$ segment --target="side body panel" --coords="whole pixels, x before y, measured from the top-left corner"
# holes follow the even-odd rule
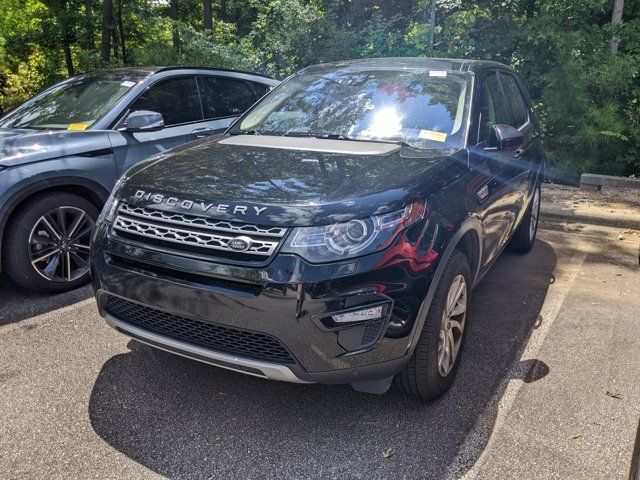
[[[245,74],[235,74],[231,72],[211,72],[204,70],[173,70],[151,76],[145,83],[133,96],[128,96],[126,102],[120,102],[114,112],[109,128],[112,128],[110,136],[116,158],[119,176],[140,161],[152,155],[160,153],[180,145],[197,139],[224,132],[238,116],[226,116],[218,118],[209,118],[176,125],[169,125],[157,131],[145,132],[129,132],[121,128],[123,120],[130,111],[139,97],[168,79],[191,77],[197,78],[197,85],[201,110],[204,112],[201,77],[214,77],[234,79],[240,81],[248,80],[270,86],[274,82],[270,80]],[[180,109],[181,105],[177,101],[174,108]]]
[[[538,135],[532,113],[530,121],[519,127],[525,138],[523,146],[500,150],[489,147],[481,135],[483,108],[486,99],[483,94],[486,79],[488,75],[500,75],[501,69],[489,69],[478,75],[479,88],[476,90],[482,94],[477,99],[476,122],[477,130],[470,133],[470,168],[475,176],[475,183],[471,185],[469,193],[475,196],[480,205],[477,212],[483,226],[483,248],[482,269],[487,268],[504,248],[525,214],[529,201],[535,179],[535,175],[542,161]],[[509,107],[500,82],[499,93]],[[513,124],[513,117],[509,114],[509,124]],[[512,74],[505,70],[505,74]]]
[[[8,169],[0,172],[0,252],[2,252],[2,238],[10,216],[20,202],[32,195],[44,190],[57,187],[76,186],[83,187],[94,193],[99,203],[103,203],[107,198],[117,179],[114,158],[112,152],[101,156],[91,157],[70,156],[44,162],[39,162]],[[0,272],[1,270],[1,254],[0,256]]]

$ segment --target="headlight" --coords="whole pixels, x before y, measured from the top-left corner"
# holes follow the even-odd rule
[[[106,222],[111,223],[114,219],[118,209],[119,204],[119,200],[117,198],[117,193],[122,186],[124,177],[123,175],[116,183],[109,196],[98,218],[97,223]]]
[[[383,249],[389,246],[399,232],[421,218],[424,208],[422,202],[417,202],[399,211],[330,225],[317,227],[299,227],[294,229],[281,250],[285,253],[294,253],[313,263],[317,263],[341,260],[369,254]]]
[[[119,202],[114,194],[115,190],[110,194],[98,218],[97,223],[107,222],[111,223],[114,219],[118,208]]]

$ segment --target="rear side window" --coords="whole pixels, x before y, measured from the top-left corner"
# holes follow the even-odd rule
[[[162,113],[166,127],[168,126],[198,121],[202,121],[202,110],[195,75],[187,77],[180,77],[164,80],[152,86],[135,101],[130,109],[131,111],[142,110],[148,110]]]
[[[509,108],[504,96],[496,72],[490,74],[485,78],[483,92],[483,96],[479,142],[488,141],[490,137],[491,127],[497,124],[511,124],[511,116]]]
[[[249,85],[245,81],[230,78],[206,76],[201,76],[202,88],[202,96],[205,118],[209,119],[223,117],[240,115],[252,105],[257,99]]]
[[[501,74],[502,83],[508,100],[511,106],[511,110],[513,115],[514,127],[519,128],[528,122],[528,113],[526,105],[519,88],[516,79],[511,75],[505,74]]]

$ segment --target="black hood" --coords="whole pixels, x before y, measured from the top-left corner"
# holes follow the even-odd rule
[[[249,221],[266,225],[320,225],[396,210],[439,189],[467,168],[466,151],[452,152],[418,151],[393,144],[282,137],[257,137],[241,136],[205,141],[142,164],[129,171],[118,197],[139,205],[152,205],[156,208],[185,212],[184,207],[190,207],[191,213],[203,213],[221,219]]]

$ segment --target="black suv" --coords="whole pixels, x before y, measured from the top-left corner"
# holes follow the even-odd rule
[[[523,253],[531,250],[536,235],[544,162],[537,131],[538,125],[524,87],[511,69],[494,62],[406,58],[350,61],[306,68],[277,87],[234,123],[226,133],[153,158],[130,169],[116,187],[94,230],[92,253],[93,283],[100,312],[115,329],[150,345],[217,366],[265,378],[295,382],[349,383],[358,391],[383,393],[394,381],[403,391],[427,399],[438,397],[451,385],[459,364],[471,292],[506,246]]]

